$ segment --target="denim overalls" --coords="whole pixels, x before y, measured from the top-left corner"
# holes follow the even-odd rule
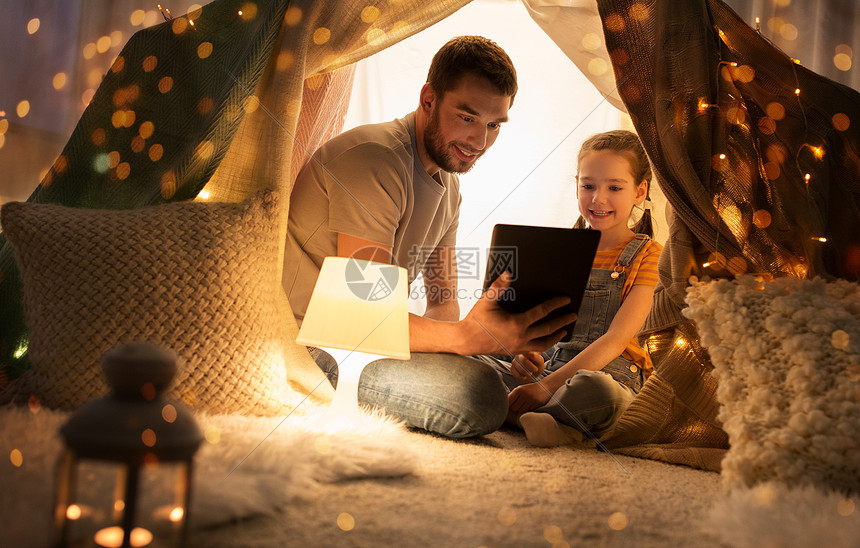
[[[624,285],[626,278],[625,269],[649,240],[648,235],[638,234],[627,245],[620,255],[614,270],[602,269],[592,269],[570,342],[560,342],[543,353],[547,372],[552,372],[559,368],[608,331],[610,324],[621,306]],[[636,392],[640,390],[643,380],[643,374],[633,362],[619,356],[601,370],[612,376],[615,380]]]
[[[607,434],[612,428],[618,418],[641,388],[645,376],[640,368],[631,361],[620,355],[598,371],[580,370],[555,392],[548,403],[533,411],[548,413],[560,422],[598,437]],[[545,361],[544,377],[560,368],[606,332],[621,305],[626,274],[624,270],[649,240],[647,235],[637,234],[623,250],[613,270],[603,269],[592,269],[570,342],[558,343],[542,354]],[[524,383],[511,375],[510,370],[511,357],[491,356],[475,356],[480,360],[493,365],[502,375],[503,381],[509,390]]]

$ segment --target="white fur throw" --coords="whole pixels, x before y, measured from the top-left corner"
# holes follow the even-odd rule
[[[201,415],[196,418],[207,439],[196,455],[190,517],[192,531],[261,515],[276,515],[287,503],[312,498],[319,483],[362,477],[402,476],[414,472],[418,455],[405,441],[405,428],[378,414],[367,414],[358,426],[349,430],[333,431],[317,428],[323,410],[311,407],[304,416],[295,413],[287,417],[246,417],[239,415]],[[0,529],[0,546],[48,546],[49,540],[55,462],[63,447],[57,433],[69,414],[36,407],[0,407],[0,503],[4,525]],[[115,475],[104,472],[94,474],[78,484],[83,500],[110,500]],[[171,484],[148,485],[147,492],[171,493]],[[139,515],[150,515],[153,509],[143,506]]]
[[[751,486],[772,480],[790,487],[808,485],[848,493],[860,494],[860,321],[860,286],[854,283],[786,278],[765,283],[754,277],[745,276],[733,281],[724,280],[693,284],[688,290],[686,316],[696,322],[703,346],[709,350],[718,384],[717,398],[722,405],[719,416],[732,445],[722,465],[723,480],[728,487]]]

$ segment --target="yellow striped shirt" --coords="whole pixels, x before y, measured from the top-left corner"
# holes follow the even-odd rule
[[[658,280],[658,259],[663,248],[657,241],[649,240],[624,270],[626,276],[622,294],[622,303],[634,285],[646,285],[654,288]],[[650,359],[642,348],[638,344],[634,336],[621,355],[635,363],[644,370],[647,376],[652,371],[653,367]],[[598,251],[595,257],[592,268],[613,270],[621,254],[631,239],[610,250]]]

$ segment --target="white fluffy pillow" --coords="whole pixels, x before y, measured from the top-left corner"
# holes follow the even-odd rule
[[[828,283],[819,278],[812,280],[785,278],[765,283],[751,276],[744,276],[735,281],[721,280],[688,287],[686,316],[697,323],[702,345],[709,350],[718,382],[717,398],[722,405],[719,417],[732,445],[722,465],[724,480],[729,486],[752,486],[761,482],[776,480],[789,485],[809,485],[846,492],[860,493],[860,285],[844,281]]]

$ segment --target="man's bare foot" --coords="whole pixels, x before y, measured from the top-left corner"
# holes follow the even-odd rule
[[[523,429],[529,442],[535,447],[551,447],[580,444],[583,440],[583,432],[559,422],[548,413],[530,412],[519,416],[519,422]]]

